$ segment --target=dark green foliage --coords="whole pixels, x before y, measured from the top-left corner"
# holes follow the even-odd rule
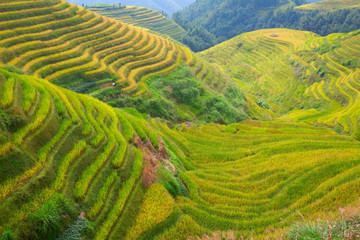
[[[283,2],[278,0],[211,0],[199,0],[192,4],[187,8],[174,14],[173,17],[174,21],[184,28],[189,33],[183,38],[182,42],[188,45],[194,51],[202,51],[218,43],[231,38],[241,33],[261,28],[258,18],[263,14],[258,13],[259,10],[278,7]]]
[[[46,202],[34,213],[32,213],[27,221],[21,224],[21,232],[19,238],[24,239],[48,239],[55,238],[63,229],[63,227],[67,225],[76,212],[74,203],[61,194],[55,194],[51,199]]]
[[[317,72],[316,72],[320,77],[324,77],[326,73],[326,69],[325,66],[320,66],[317,70]]]
[[[346,67],[355,68],[358,66],[359,61],[355,59],[345,59],[342,61],[342,65]]]
[[[198,52],[211,47],[215,45],[220,42],[216,37],[202,26],[196,22],[194,23],[188,23],[187,25],[183,25],[182,27],[187,30],[187,34],[180,41],[190,47],[193,51]]]
[[[260,99],[262,100],[259,100],[256,102],[258,106],[259,106],[265,109],[269,109],[268,103],[264,100]]]
[[[242,99],[240,91],[234,90],[228,90],[224,93],[230,98],[227,98],[206,88],[201,84],[201,80],[193,78],[192,74],[187,67],[182,67],[165,78],[159,77],[149,80],[149,87],[160,94],[158,96],[164,96],[168,99],[172,99],[176,106],[180,103],[180,106],[184,105],[197,115],[199,119],[205,122],[209,122],[226,123],[237,122],[245,119],[245,115],[238,109],[229,103],[229,99],[236,102],[236,98]],[[236,107],[240,107],[239,105],[235,105]]]
[[[5,130],[7,130],[13,132],[17,130],[23,126],[26,122],[25,118],[19,114],[16,114],[12,112],[6,111],[2,109],[0,109],[0,129]]]
[[[158,182],[164,186],[173,197],[182,196],[186,196],[187,194],[186,189],[184,185],[181,180],[177,177],[177,175],[173,173],[165,167],[162,167],[158,169]]]
[[[305,3],[303,0],[293,1],[293,4],[288,1],[234,0],[199,0],[191,5],[187,8],[174,14],[173,19],[187,31],[187,35],[181,41],[186,44],[194,51],[202,51],[223,41],[229,39],[242,33],[259,29],[274,28],[286,28],[310,31],[317,33],[323,36],[333,33],[340,32],[348,32],[356,30],[360,28],[360,8],[341,9],[333,11],[327,11],[319,10],[307,12],[301,12],[294,9],[297,5],[301,5]],[[280,6],[283,4],[289,4],[285,6]]]
[[[59,78],[58,78],[51,82],[62,87],[68,88],[73,91],[81,93],[87,93],[91,91],[92,89],[96,87],[96,83],[94,81],[99,79],[94,78],[90,78],[83,73],[85,72],[78,71],[80,72],[76,72],[64,75]],[[110,77],[110,74],[105,73],[99,77],[104,79]]]
[[[7,49],[3,50],[0,53],[0,62],[2,62],[6,63],[10,61],[15,58],[15,54],[11,51]]]
[[[4,231],[0,237],[0,240],[12,240],[14,239],[14,235],[12,231],[10,231],[12,230],[6,227],[8,226],[5,226],[5,230]]]
[[[10,72],[21,74],[22,74],[24,73],[22,69],[16,67],[14,66],[8,65],[2,68],[2,69],[7,71]]]
[[[83,239],[82,236],[88,229],[89,227],[89,222],[87,219],[83,218],[78,218],[72,225],[65,230],[65,231],[61,236],[56,239],[59,240],[79,240]]]
[[[94,88],[96,85],[96,83],[92,81],[85,81],[83,82],[82,82],[77,85],[70,87],[69,90],[79,93],[88,93],[89,91],[89,89]]]
[[[247,117],[242,110],[245,103],[244,97],[240,90],[235,85],[229,85],[222,95],[215,92],[203,86],[200,79],[195,79],[187,66],[183,66],[166,76],[155,76],[147,80],[149,89],[155,94],[147,99],[143,97],[134,97],[126,96],[122,98],[117,98],[107,102],[112,106],[121,108],[128,107],[134,108],[141,113],[149,114],[153,117],[159,117],[165,119],[179,122],[190,121],[225,123],[231,123],[243,120]]]
[[[0,184],[5,182],[5,181],[10,179],[15,176],[17,176],[22,173],[31,168],[36,163],[36,159],[33,158],[29,153],[20,151],[21,150],[16,149],[10,153],[5,156],[1,156],[0,159]]]

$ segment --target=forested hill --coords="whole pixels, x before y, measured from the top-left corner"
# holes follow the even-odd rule
[[[287,1],[289,0],[273,0],[269,1],[257,0],[199,0],[184,9],[172,15],[174,20],[187,31],[187,35],[183,38],[182,42],[187,45],[194,51],[200,51],[208,48],[242,33],[259,29],[284,27],[292,29],[312,31],[324,36],[336,32],[349,32],[360,28],[360,13],[359,8],[347,8],[343,9],[337,8],[331,11],[323,10],[305,11],[299,11],[296,7],[305,3],[305,0]]]
[[[145,7],[150,8],[154,10],[163,11],[170,15],[175,12],[181,10],[181,9],[186,7],[195,1],[196,0],[119,0],[69,0],[68,2],[74,3],[75,4],[80,5],[85,4],[83,5],[105,4],[114,4],[118,5],[119,3],[127,5],[133,5],[139,7]]]

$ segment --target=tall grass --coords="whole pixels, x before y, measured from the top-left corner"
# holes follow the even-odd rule
[[[15,81],[14,77],[11,77],[7,79],[7,80],[3,85],[1,91],[1,105],[4,109],[5,108],[9,107],[12,103],[14,98],[13,93],[14,95],[14,89]]]
[[[135,153],[133,166],[131,171],[130,176],[124,183],[122,188],[120,189],[118,198],[115,204],[104,223],[101,226],[99,230],[96,235],[95,239],[99,240],[106,239],[123,209],[127,199],[132,190],[135,185],[136,180],[140,177],[142,171],[143,165],[143,158],[141,150],[137,149],[134,149],[134,153]]]

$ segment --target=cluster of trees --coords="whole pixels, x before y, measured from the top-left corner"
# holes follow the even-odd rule
[[[293,29],[311,31],[319,34],[323,36],[333,33],[340,32],[348,32],[360,29],[360,8],[353,8],[341,9],[334,11],[324,11],[320,10],[312,11],[307,13],[303,13],[296,11],[292,8],[290,8],[285,11],[281,12],[280,10],[277,14],[272,13],[267,16],[267,27],[284,27]]]
[[[228,124],[240,121],[246,119],[246,114],[242,111],[245,101],[238,104],[230,101],[233,99],[237,100],[245,98],[238,88],[232,88],[226,89],[222,95],[206,88],[202,84],[200,79],[195,79],[187,66],[181,66],[178,70],[166,76],[155,76],[147,80],[148,87],[154,93],[150,98],[138,97],[124,97],[115,99],[107,102],[112,106],[121,108],[128,107],[136,108],[139,112],[148,114],[152,117],[160,117],[168,120],[180,122],[193,121],[197,121],[202,123],[209,122],[213,122],[223,124]]]
[[[320,11],[300,12],[295,9],[296,6],[304,4],[306,0],[296,0],[291,3],[286,0],[198,0],[187,8],[174,14],[173,19],[187,31],[187,35],[183,37],[182,42],[187,45],[194,51],[199,52],[242,33],[260,29],[281,27],[302,30],[312,31],[321,35],[325,35],[336,32],[349,32],[360,28],[360,11],[358,8],[346,9],[342,9],[334,11]]]

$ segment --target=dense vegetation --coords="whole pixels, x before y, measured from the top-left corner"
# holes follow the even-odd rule
[[[287,29],[268,29],[245,33],[199,54],[194,54],[187,48],[142,29],[104,17],[61,0],[6,0],[0,4],[0,240],[34,239],[124,239],[128,240],[143,239],[168,240],[211,239],[340,239],[356,240],[360,238],[360,149],[360,105],[360,30],[322,37],[314,33]],[[280,1],[250,1],[271,11]],[[290,5],[283,5],[281,9],[286,13]]]
[[[228,104],[234,101],[226,92],[230,86],[234,86],[229,77],[220,70],[193,54],[190,50],[160,36],[150,33],[146,30],[104,17],[79,6],[73,5],[61,0],[55,0],[46,3],[41,1],[34,5],[13,1],[9,8],[9,3],[0,4],[0,60],[7,64],[22,69],[25,73],[40,77],[59,85],[80,93],[89,93],[105,101],[109,101],[120,96],[132,97],[139,96],[146,98],[156,93],[149,90],[146,83],[146,79],[157,75],[172,73],[181,62],[189,67],[193,78],[199,78],[202,86],[208,91],[215,92]],[[126,11],[135,11],[137,16],[141,16],[137,10],[143,11],[145,15],[156,13],[156,17],[162,15],[144,8],[125,8]],[[181,110],[188,116],[194,116],[199,115],[190,108]],[[24,14],[16,15],[16,11],[23,11]],[[162,105],[164,101],[156,103],[151,101],[158,105]],[[155,98],[155,100],[170,100]],[[241,98],[240,103],[245,101]],[[116,11],[121,8],[117,7]]]
[[[187,121],[198,122],[210,122],[223,123],[227,124],[240,121],[246,119],[246,116],[242,110],[242,106],[245,106],[244,97],[235,85],[229,85],[221,95],[210,89],[205,88],[201,83],[201,80],[193,77],[188,67],[184,66],[180,66],[178,70],[166,76],[155,76],[147,80],[149,87],[154,94],[150,99],[142,97],[134,97],[116,98],[107,102],[112,106],[121,108],[126,107],[132,107],[138,109],[140,112],[149,114],[154,117],[158,117],[177,122],[183,122]],[[230,103],[224,96],[231,100]],[[195,115],[188,115],[189,112]]]
[[[85,95],[80,95],[58,87],[47,82],[30,76],[20,75],[1,68],[1,112],[7,116],[19,118],[16,128],[6,125],[0,130],[1,142],[0,153],[2,157],[0,162],[2,171],[0,182],[0,225],[1,239],[43,239],[54,238],[75,220],[81,211],[86,211],[87,217],[93,221],[94,227],[101,230],[102,237],[109,235],[132,189],[139,188],[143,163],[142,152],[130,143],[136,134],[144,141],[149,141],[149,145],[159,148],[159,142],[155,132],[146,125],[144,119],[132,116],[122,110],[114,109],[99,101]],[[72,231],[84,230],[91,225],[84,223],[76,224],[80,225]],[[90,233],[99,238],[100,231]],[[112,211],[114,203],[117,207],[116,212]]]
[[[283,229],[297,221],[301,221],[305,215],[307,219],[317,219],[320,215],[332,212],[337,212],[339,206],[345,206],[350,203],[358,204],[359,173],[358,169],[360,162],[359,142],[323,128],[316,128],[306,124],[296,124],[285,121],[246,121],[240,124],[233,124],[228,126],[211,124],[199,127],[189,127],[179,131],[162,128],[172,139],[182,144],[181,150],[189,156],[182,161],[188,170],[178,174],[189,190],[189,198],[180,196],[177,200],[178,207],[195,222],[188,221],[187,230],[198,232],[198,226],[203,232],[210,233],[217,230],[223,232],[235,230],[236,239],[252,239],[267,239],[275,239],[284,234]],[[184,226],[180,223],[171,228],[164,239],[187,239],[185,235],[179,238],[171,238],[169,234],[173,234]]]
[[[350,134],[359,140],[359,123],[358,119],[360,115],[358,111],[359,98],[359,77],[358,73],[359,63],[359,30],[348,34],[332,34],[326,37],[320,37],[312,33],[285,29],[267,29],[244,34],[221,44],[202,53],[220,65],[242,84],[247,99],[252,99],[254,106],[249,113],[253,118],[263,119],[273,117],[272,113],[283,115],[281,118],[307,122],[313,124],[322,124],[333,128],[337,131]],[[272,111],[260,107],[255,103],[260,100],[266,101]]]
[[[360,12],[359,8],[346,8],[342,10],[340,6],[334,11],[325,11],[315,8],[315,11],[304,11],[295,6],[305,3],[302,1],[294,1],[284,5],[284,1],[266,1],[266,5],[261,1],[233,1],[229,0],[217,1],[211,1],[204,0],[198,1],[187,8],[174,14],[173,19],[187,31],[187,35],[183,38],[182,42],[186,44],[194,51],[202,51],[218,43],[236,36],[242,33],[259,29],[274,28],[286,28],[310,31],[317,33],[323,36],[333,33],[340,32],[348,32],[356,30],[360,28]]]
[[[0,208],[1,214],[1,239],[40,239],[57,237],[78,239],[85,234],[90,239],[116,239],[120,236],[130,239],[186,239],[191,236],[200,236],[204,233],[210,234],[215,231],[231,231],[234,236],[261,238],[265,236],[277,237],[283,233],[276,229],[286,228],[304,215],[309,219],[317,218],[319,214],[337,210],[339,204],[343,206],[356,202],[358,198],[360,155],[358,141],[327,129],[282,121],[247,121],[240,124],[222,125],[210,124],[199,127],[182,125],[171,129],[160,120],[147,121],[133,109],[118,110],[88,96],[77,94],[36,78],[11,72],[7,69],[1,69],[1,110],[7,114],[24,118],[17,129],[5,128],[1,130],[1,167],[13,170],[6,175],[2,175]],[[20,161],[9,161],[15,157],[20,158],[40,159],[22,167]]]

